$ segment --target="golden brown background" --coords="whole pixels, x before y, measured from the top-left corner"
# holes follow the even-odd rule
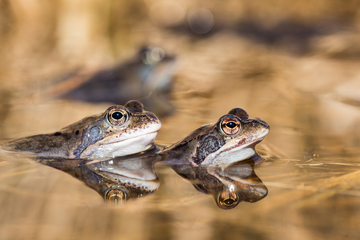
[[[162,185],[154,195],[115,207],[106,206],[98,194],[66,174],[51,168],[15,159],[0,158],[0,239],[291,239],[357,239],[360,234],[360,150],[360,2],[356,0],[344,1],[337,0],[287,1],[281,0],[229,1],[86,0],[0,0],[0,138],[5,139],[57,130],[88,115],[104,111],[109,104],[92,104],[59,100],[43,101],[40,97],[41,87],[55,77],[79,67],[94,68],[108,67],[132,58],[142,45],[158,46],[177,58],[177,67],[171,97],[176,110],[175,114],[162,119],[163,126],[156,141],[169,145],[179,140],[201,125],[215,121],[234,107],[244,108],[251,117],[259,117],[270,124],[271,132],[257,148],[268,160],[256,167],[256,172],[269,189],[268,197],[257,203],[242,203],[233,210],[225,211],[217,208],[211,197],[200,193],[169,169],[159,165],[157,169]],[[213,15],[214,25],[207,34],[196,34],[189,25],[191,13],[199,8],[206,9]]]

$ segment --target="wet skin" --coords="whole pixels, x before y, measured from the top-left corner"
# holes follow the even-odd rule
[[[269,125],[265,122],[259,119],[249,119],[247,114],[243,109],[235,108],[218,120],[216,124],[203,126],[194,131],[187,137],[181,141],[166,148],[160,152],[165,162],[174,163],[190,164],[194,166],[220,166],[225,167],[231,165],[232,163],[247,159],[255,154],[254,147],[266,136],[269,131]]]
[[[87,117],[52,134],[43,134],[26,137],[4,143],[1,147],[6,150],[13,151],[19,151],[34,154],[38,156],[53,157],[91,159],[105,159],[138,153],[151,148],[156,137],[157,133],[161,126],[159,119],[153,113],[144,111],[142,104],[136,101],[129,101],[124,106],[116,105],[109,108],[102,114]]]
[[[254,171],[254,163],[261,159],[255,153],[255,145],[262,141],[269,131],[269,125],[260,119],[249,119],[248,115],[243,109],[235,108],[218,120],[216,124],[203,126],[193,132],[187,137],[181,141],[161,151],[163,161],[167,163],[182,177],[189,180],[194,186],[199,191],[213,196],[219,208],[226,209],[234,208],[240,201],[255,202],[264,198],[267,194],[267,188],[256,175]]]

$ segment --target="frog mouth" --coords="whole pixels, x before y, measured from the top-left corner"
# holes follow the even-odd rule
[[[95,147],[95,145],[90,148],[87,148],[83,153],[83,158],[94,159],[108,159],[122,156],[126,156],[138,153],[145,151],[149,149],[154,145],[154,141],[157,135],[158,130],[147,133],[129,137],[121,139],[116,139],[112,141],[100,143],[100,141]]]
[[[159,130],[156,130],[148,133],[135,136],[122,139],[118,140],[113,140],[115,141],[106,142],[99,145],[109,145],[122,142],[127,141],[132,139],[141,138],[145,136],[155,134],[155,136],[156,136]]]
[[[225,152],[229,152],[232,150],[237,149],[254,148],[255,146],[256,145],[264,139],[267,134],[268,134],[269,130],[265,129],[267,130],[264,131],[258,136],[248,138],[244,138],[240,140],[235,144],[229,147],[225,147],[225,149],[218,151],[217,155],[221,155],[220,154]]]
[[[242,149],[249,147],[253,148],[256,145],[264,139],[264,137],[260,138],[259,138],[256,140],[255,141],[251,139],[247,141],[246,140],[248,139],[243,139],[241,140],[236,144],[231,147],[227,148],[219,153],[220,154],[223,152],[227,152],[237,148]]]
[[[255,150],[254,149],[255,145],[262,141],[269,131],[267,130],[257,136],[248,138],[243,138],[236,142],[236,144],[228,143],[231,146],[226,146],[226,144],[221,148],[217,151],[211,154],[210,153],[200,165],[220,165],[225,167],[230,165],[236,162],[244,160],[249,158],[255,154]]]

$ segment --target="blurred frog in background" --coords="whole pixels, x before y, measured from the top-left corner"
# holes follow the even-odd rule
[[[175,71],[175,57],[166,55],[163,49],[156,47],[142,47],[137,55],[131,60],[113,67],[93,72],[81,71],[76,71],[65,78],[45,93],[49,97],[56,97],[80,101],[93,102],[105,102],[117,104],[123,104],[128,101],[134,99],[141,101],[148,110],[154,112],[159,116],[164,116],[169,115],[174,111],[174,107],[170,101],[170,93],[172,86],[173,75]]]

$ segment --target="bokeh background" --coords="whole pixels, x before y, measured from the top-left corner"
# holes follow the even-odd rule
[[[0,158],[0,239],[220,239],[356,239],[360,234],[358,229],[360,210],[360,150],[360,1],[320,0],[311,1],[257,0],[253,1],[231,0],[224,1],[120,0],[52,0],[0,0],[0,138],[4,140],[39,133],[55,131],[86,116],[104,111],[110,103],[90,103],[41,97],[45,89],[76,69],[91,72],[131,61],[142,47],[153,46],[176,59],[176,66],[171,74],[173,80],[169,95],[173,113],[161,117],[163,125],[157,139],[158,143],[168,145],[180,140],[201,125],[214,122],[234,107],[242,107],[253,117],[258,117],[270,124],[271,132],[257,148],[266,160],[254,169],[269,189],[269,196],[257,204],[244,203],[229,211],[218,209],[212,198],[196,191],[190,184],[162,165],[158,165],[158,174],[162,184],[158,192],[149,197],[132,201],[117,207],[106,206],[96,192],[62,172],[37,164]]]

